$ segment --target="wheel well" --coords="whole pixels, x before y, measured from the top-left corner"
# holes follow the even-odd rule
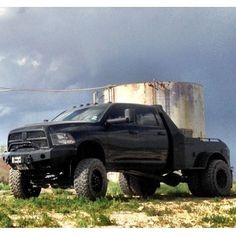
[[[208,161],[208,165],[210,161],[215,160],[221,160],[225,162],[226,164],[227,162],[225,158],[222,154],[218,153],[214,153],[209,157]]]
[[[76,162],[77,162],[83,159],[91,158],[95,158],[101,160],[105,165],[105,154],[103,148],[98,142],[94,141],[86,141],[82,143],[81,143],[78,148],[77,153]]]
[[[221,160],[228,164],[228,163],[225,157],[220,153],[201,153],[197,158],[194,164],[194,167],[201,167],[206,168],[210,162],[210,161],[215,160]]]

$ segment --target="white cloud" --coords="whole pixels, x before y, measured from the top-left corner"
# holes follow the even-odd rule
[[[19,66],[23,66],[27,63],[28,59],[25,57],[23,57],[21,58],[16,61]]]
[[[0,105],[0,117],[2,117],[9,114],[10,113],[12,109],[9,107]]]
[[[24,13],[26,10],[26,8],[19,7],[21,8],[14,7],[10,7],[4,8],[6,7],[0,7],[0,17],[4,17],[4,19],[8,19],[13,18],[20,14]]]
[[[25,56],[23,56],[16,60],[16,62],[18,65],[19,66],[24,66],[28,65],[33,67],[36,68],[40,66],[41,62],[40,63],[40,58],[35,59],[35,57]],[[0,56],[0,60],[1,62],[1,58]]]
[[[4,56],[0,56],[0,62],[1,62],[7,58]]]
[[[50,65],[48,71],[50,72],[54,72],[58,70],[62,63],[58,60],[53,60]]]
[[[7,8],[2,8],[1,6],[0,11],[0,17],[6,15],[7,11]]]
[[[36,60],[32,60],[31,63],[34,68],[36,68],[40,66],[40,62]]]

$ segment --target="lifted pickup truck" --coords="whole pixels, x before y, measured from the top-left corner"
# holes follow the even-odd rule
[[[22,127],[11,131],[8,138],[8,150],[2,158],[11,166],[9,181],[13,195],[17,198],[26,198],[39,196],[41,189],[49,186],[65,188],[73,186],[78,196],[83,196],[93,200],[106,196],[107,187],[107,171],[114,171],[120,172],[119,182],[122,190],[126,195],[137,195],[143,197],[153,196],[161,181],[175,187],[181,182],[186,182],[192,194],[199,197],[204,196],[210,197],[221,196],[229,196],[232,185],[232,171],[230,165],[229,149],[220,139],[206,139],[186,137],[159,105],[150,106],[134,104],[109,103],[107,104],[96,104],[64,111],[51,121]]]

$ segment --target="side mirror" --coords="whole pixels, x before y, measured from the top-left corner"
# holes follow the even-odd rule
[[[127,108],[129,109],[125,109],[125,118],[127,122],[127,123],[131,123],[135,121],[135,113],[134,109],[133,109]]]

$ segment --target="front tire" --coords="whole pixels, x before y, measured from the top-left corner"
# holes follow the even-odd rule
[[[106,170],[103,164],[100,160],[96,159],[84,159],[79,162],[75,170],[74,175],[74,188],[78,196],[86,197],[87,198],[94,201],[98,198],[102,198],[105,197],[107,190],[107,175]]]
[[[19,198],[26,199],[32,197],[37,197],[40,195],[41,189],[40,187],[34,187],[30,181],[29,176],[27,176],[25,172],[17,170],[15,170],[11,168],[9,172],[9,182],[10,188],[15,198]]]

